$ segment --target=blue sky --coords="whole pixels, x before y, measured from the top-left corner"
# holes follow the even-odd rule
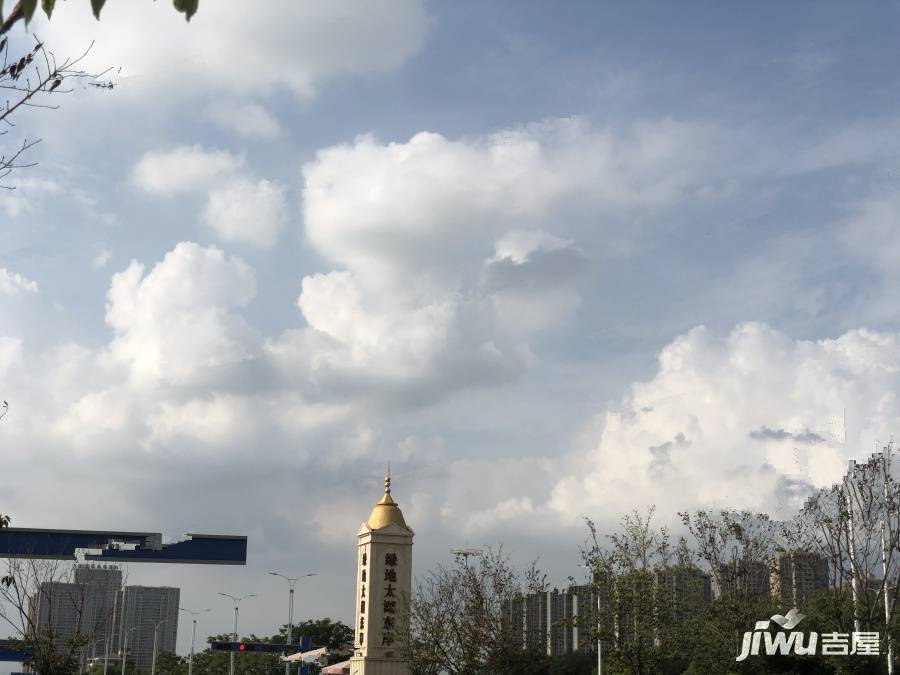
[[[249,632],[270,633],[280,619],[282,589],[264,571],[321,572],[300,603],[300,613],[350,619],[354,533],[379,495],[380,474],[392,462],[396,496],[416,533],[416,573],[423,574],[457,545],[503,545],[518,562],[539,556],[556,584],[576,573],[585,515],[610,525],[626,510],[656,504],[663,522],[685,507],[731,505],[788,514],[809,490],[837,479],[846,461],[891,438],[900,404],[900,339],[894,299],[900,259],[896,25],[900,9],[886,3],[628,3],[366,1],[359,4],[273,2],[267,14],[246,3],[204,3],[188,27],[165,3],[111,3],[98,24],[74,1],[34,28],[59,53],[77,53],[93,39],[90,66],[116,68],[113,91],[77,88],[58,111],[28,111],[17,132],[42,135],[36,167],[15,174],[17,190],[0,195],[0,386],[11,407],[0,437],[9,468],[0,477],[0,498],[18,525],[239,532],[252,536],[247,569],[132,569],[138,583],[180,583],[185,606],[214,606],[215,592],[260,593],[259,603],[241,610]],[[227,629],[230,611],[225,604],[209,615],[208,633]],[[847,444],[835,421],[848,409]]]

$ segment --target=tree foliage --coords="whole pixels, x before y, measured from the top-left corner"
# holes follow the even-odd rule
[[[516,570],[501,550],[488,550],[471,565],[459,556],[453,564],[439,567],[417,583],[411,603],[410,652],[414,672],[421,675],[441,673],[482,673],[530,672],[522,669],[531,660],[529,655],[523,655],[521,645],[517,643],[506,622],[506,609],[512,599],[525,593],[545,591],[546,579],[538,570],[535,564],[523,575]]]
[[[7,577],[11,580],[9,584],[0,585],[0,621],[13,631],[13,640],[31,656],[30,668],[40,675],[70,675],[79,669],[80,662],[94,643],[103,628],[112,625],[112,605],[105,611],[98,611],[91,597],[91,589],[84,584],[73,582],[74,564],[70,561],[23,558],[7,559]],[[74,618],[74,624],[62,626],[49,619],[61,612]]]
[[[4,0],[0,0],[0,35],[6,33],[18,22],[30,23],[38,7],[38,0],[18,0],[4,19]],[[199,0],[173,0],[173,7],[189,21],[198,9]],[[57,4],[57,0],[40,0],[40,7],[49,20]],[[106,4],[106,0],[90,0],[91,9],[95,17],[99,20],[101,12]]]
[[[6,36],[16,24],[28,25],[37,10],[39,0],[18,0],[8,14],[4,15],[4,1],[0,0],[0,55],[2,62],[0,73],[0,90],[4,91],[7,97],[0,110],[0,136],[6,136],[15,127],[14,116],[27,108],[57,109],[58,96],[72,91],[64,85],[71,79],[86,80],[98,88],[113,89],[113,82],[98,81],[106,72],[93,74],[85,72],[78,66],[93,44],[87,45],[84,53],[76,57],[67,57],[60,60],[35,37],[35,44],[25,47]],[[19,133],[15,141],[0,151],[0,187],[11,189],[4,181],[13,171],[34,165],[27,158],[27,152],[41,141]],[[199,0],[173,0],[174,8],[189,20],[197,11]],[[56,5],[56,0],[41,0],[40,5],[47,18],[51,18]],[[91,0],[91,9],[98,20],[107,0]]]
[[[330,653],[329,662],[338,662],[346,659],[352,651],[354,632],[352,628],[340,621],[333,621],[328,617],[319,619],[302,621],[293,625],[291,644],[298,644],[302,636],[308,636],[313,644],[318,647],[327,647]],[[286,624],[279,629],[279,634],[272,637],[272,642],[284,642],[289,626]]]

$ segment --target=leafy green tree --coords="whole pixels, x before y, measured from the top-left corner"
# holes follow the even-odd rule
[[[90,600],[84,586],[72,583],[75,569],[71,561],[24,558],[11,558],[6,561],[7,576],[11,579],[10,584],[0,584],[0,620],[11,627],[21,648],[31,654],[31,670],[41,675],[67,675],[77,671],[84,654],[96,641],[97,633],[111,620],[111,608],[105,613],[88,610]],[[64,608],[66,612],[73,612],[79,619],[74,629],[55,625],[53,621],[46,621],[46,617],[53,615],[55,607]],[[34,611],[35,603],[44,608],[43,612]]]
[[[31,21],[38,7],[38,0],[18,0],[8,14],[4,15],[4,1],[0,0],[0,36],[6,33],[19,22],[27,23]],[[198,8],[199,0],[173,0],[174,7],[178,12],[183,13],[188,21],[195,14]],[[49,20],[56,6],[56,0],[40,0],[40,5]],[[90,0],[91,7],[95,16],[98,20],[107,0]]]
[[[540,673],[542,657],[524,653],[521,645],[508,626],[507,609],[511,600],[524,593],[546,590],[546,579],[534,565],[523,575],[516,570],[501,550],[495,551],[488,550],[474,563],[469,564],[459,557],[449,566],[442,565],[418,582],[412,598],[410,628],[410,654],[413,672],[423,675],[442,673]]]
[[[327,647],[329,651],[329,663],[335,663],[345,660],[352,651],[354,632],[352,628],[340,621],[333,621],[328,617],[320,619],[301,621],[293,626],[291,644],[298,644],[302,636],[308,636],[315,647]],[[279,630],[279,634],[272,637],[271,641],[277,643],[284,643],[288,628],[286,623]]]
[[[157,655],[156,670],[159,675],[186,675],[188,670],[187,659],[183,658],[172,652],[162,652]]]
[[[596,657],[590,653],[576,652],[572,652],[561,656],[550,659],[548,667],[548,675],[589,675],[595,671]]]

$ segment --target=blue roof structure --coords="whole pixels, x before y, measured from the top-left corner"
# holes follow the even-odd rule
[[[246,565],[247,537],[238,535],[188,534],[186,540],[164,544],[160,533],[113,531],[63,530],[28,528],[2,528],[0,532],[0,558],[72,559],[78,549],[100,551],[86,554],[85,559],[109,562],[127,562]]]

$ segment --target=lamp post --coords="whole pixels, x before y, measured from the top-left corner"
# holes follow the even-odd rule
[[[316,573],[310,573],[291,578],[278,572],[270,571],[270,575],[281,577],[287,581],[289,585],[289,614],[288,631],[286,641],[285,656],[287,656],[287,647],[291,644],[292,638],[292,631],[293,627],[292,623],[294,600],[295,584],[299,579],[316,576]],[[290,662],[285,660],[285,675],[290,675]]]
[[[602,675],[602,630],[601,597],[598,588],[597,597],[598,625],[597,654],[597,659],[598,675]]]
[[[242,600],[252,597],[256,597],[255,594],[251,594],[239,597],[237,597],[224,593],[220,592],[217,594],[230,598],[234,604],[233,641],[238,641],[237,632],[239,605]],[[234,675],[234,652],[230,651],[230,656],[229,675]]]
[[[113,628],[107,624],[106,631],[106,636],[104,654],[103,675],[107,675],[110,645],[113,632]],[[115,621],[117,612],[117,606],[119,593],[118,590],[114,595],[114,599],[111,619],[111,623]]]
[[[155,671],[157,651],[157,643],[158,629],[162,624],[167,622],[167,619],[163,619],[154,625],[154,635],[152,656],[151,669],[151,675],[155,675]]]
[[[128,636],[132,632],[137,629],[137,625],[125,632],[123,640],[122,657],[122,664],[121,675],[125,675],[126,671],[127,645]]]
[[[197,623],[197,616],[202,613],[211,612],[209,608],[198,611],[195,612],[185,608],[178,608],[182,611],[184,611],[192,615],[193,619],[192,626],[192,637],[191,650],[189,660],[189,664],[188,675],[192,675],[192,668],[195,649],[195,643]]]
[[[90,669],[90,664],[96,660],[96,646],[104,641],[101,639],[93,641],[89,645],[90,657],[87,657],[85,649],[82,649],[82,663],[81,672],[88,672]]]

